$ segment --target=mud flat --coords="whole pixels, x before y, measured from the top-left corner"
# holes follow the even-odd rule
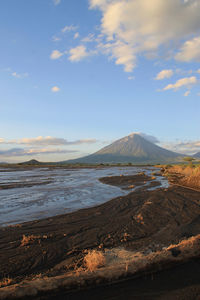
[[[158,186],[160,186],[160,182],[156,180],[155,181],[156,177],[148,175],[143,172],[140,173],[136,175],[124,176],[123,175],[119,176],[113,176],[103,177],[99,179],[99,181],[105,184],[107,184],[120,187],[121,188],[126,190],[131,189],[133,189],[141,186],[150,188]]]
[[[1,280],[0,299],[22,298],[28,295],[36,299],[51,299],[48,290],[52,297],[64,297],[65,289],[69,288],[67,299],[80,299],[80,294],[69,291],[78,287],[83,288],[120,280],[131,276],[140,277],[140,284],[144,283],[143,289],[134,294],[135,279],[124,284],[109,285],[108,292],[105,296],[101,287],[91,290],[84,290],[85,299],[92,299],[100,289],[96,299],[124,299],[123,292],[114,293],[121,285],[121,291],[126,287],[127,295],[133,295],[134,299],[194,299],[200,290],[200,279],[198,271],[192,276],[189,285],[183,280],[181,285],[179,278],[175,281],[170,281],[170,276],[174,274],[176,268],[177,276],[183,270],[187,271],[199,267],[200,239],[200,192],[177,186],[172,186],[167,189],[160,188],[149,191],[144,186],[124,196],[118,197],[96,207],[81,210],[72,213],[7,227],[0,229],[0,276]],[[140,185],[151,178],[144,178],[142,173],[140,179],[127,176],[117,176],[102,179],[105,183],[118,185],[124,188],[130,185]],[[84,258],[88,254],[88,250],[94,250],[103,254],[106,259],[105,264],[92,271],[87,269]],[[158,280],[154,282],[154,292],[150,289],[150,279],[145,279],[144,275],[169,269],[164,275],[154,275]],[[40,279],[40,288],[30,287],[30,283]],[[160,290],[160,281],[165,280],[166,287]],[[170,297],[166,298],[168,288],[171,292]],[[183,295],[190,295],[189,298],[184,298]],[[147,294],[143,293],[147,287]],[[97,298],[100,294],[103,298]]]

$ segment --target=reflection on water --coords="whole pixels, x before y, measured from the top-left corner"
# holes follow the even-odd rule
[[[0,169],[0,185],[16,183],[26,183],[30,182],[39,183],[44,183],[44,185],[35,185],[31,187],[23,187],[0,190],[0,226],[9,225],[56,215],[74,211],[79,209],[98,205],[115,197],[127,194],[129,192],[116,187],[103,184],[97,180],[98,178],[106,176],[125,175],[133,175],[143,171],[150,175],[152,171],[152,168],[127,167],[109,167],[111,168],[99,169],[81,169],[77,170],[67,169],[56,169],[50,170],[46,168],[37,169],[22,171],[14,171]],[[161,186],[166,186],[167,184],[166,180],[161,178]],[[52,183],[45,184],[50,181]]]

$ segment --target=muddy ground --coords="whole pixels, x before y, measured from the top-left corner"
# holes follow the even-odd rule
[[[123,175],[119,176],[113,176],[103,177],[99,179],[102,183],[120,187],[123,189],[127,190],[130,189],[134,189],[135,187],[144,186],[149,188],[159,186],[160,184],[160,182],[156,180],[155,181],[156,177],[154,176],[149,176],[142,172],[136,175],[124,176]]]
[[[84,251],[88,249],[100,249],[117,247],[121,246],[128,250],[155,251],[189,237],[200,233],[200,192],[181,187],[172,185],[167,189],[160,188],[156,190],[148,191],[145,187],[141,187],[125,196],[118,197],[96,207],[81,210],[72,213],[2,228],[0,230],[0,280],[7,277],[11,278],[13,282],[17,282],[28,276],[34,276],[41,273],[50,276],[54,276],[66,272],[66,268],[56,268],[60,263],[65,260],[68,270],[72,270],[80,264],[84,255]],[[101,181],[107,184],[119,185],[123,188],[127,188],[131,185],[139,186],[152,178],[148,178],[143,174],[135,176],[119,176],[103,178]],[[104,299],[123,299],[119,297],[108,297]],[[69,299],[80,299],[72,294]],[[92,291],[87,294],[87,290],[86,293],[91,300]],[[151,298],[134,298],[132,299],[152,299]],[[186,299],[184,298],[169,298],[172,299]],[[196,277],[194,282],[190,284],[196,284]],[[184,288],[184,284],[180,288]]]

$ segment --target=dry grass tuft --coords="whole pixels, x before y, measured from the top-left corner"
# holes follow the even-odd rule
[[[40,239],[40,236],[28,235],[29,236],[23,235],[21,242],[21,246],[20,244],[21,247],[29,245],[29,244],[34,242],[36,239]]]
[[[144,221],[143,217],[141,213],[139,213],[135,218],[136,222],[142,225],[144,225]]]
[[[186,248],[192,249],[195,243],[199,244],[200,246],[200,233],[199,235],[193,236],[188,239],[183,240],[178,243],[180,244],[172,244],[166,249],[169,250],[175,247],[181,247],[182,249],[182,250]]]
[[[129,184],[128,189],[132,189],[136,186],[134,185],[130,185]]]
[[[87,270],[91,271],[91,272],[95,271],[100,267],[105,266],[106,260],[102,252],[96,250],[92,250],[91,252],[90,250],[84,258],[84,264]]]
[[[0,282],[0,288],[3,287],[10,285],[12,283],[12,279],[8,277],[7,278],[3,278]]]

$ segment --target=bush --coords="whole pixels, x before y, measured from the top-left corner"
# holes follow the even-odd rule
[[[88,270],[92,272],[99,268],[100,267],[105,265],[105,261],[106,261],[104,256],[102,252],[96,250],[92,250],[88,252],[88,253],[84,258],[84,264],[87,269]]]

